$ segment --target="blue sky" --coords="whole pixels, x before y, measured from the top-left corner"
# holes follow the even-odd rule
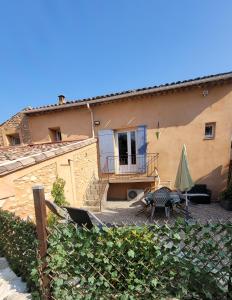
[[[1,101],[0,122],[4,121],[13,114],[27,106],[37,106],[55,103],[59,94],[63,94],[69,99],[76,99],[164,83],[217,73],[232,71],[232,20],[231,16],[232,0],[173,0],[59,0],[0,0],[0,77]]]

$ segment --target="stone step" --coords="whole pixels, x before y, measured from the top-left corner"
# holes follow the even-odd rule
[[[20,277],[17,277],[15,273],[10,269],[8,263],[5,258],[0,258],[0,299],[5,300],[23,300],[32,299],[30,294],[27,293],[27,287],[26,283],[22,281]]]
[[[87,193],[85,194],[90,194],[99,195],[99,192],[95,190],[89,190],[85,192]]]
[[[3,281],[3,279],[0,283],[0,291],[1,299],[3,299],[12,294],[17,292],[18,293],[22,294],[27,292],[27,288],[25,283],[23,282],[22,282],[21,278],[16,277],[14,280],[8,281]]]
[[[98,200],[90,199],[92,200],[85,200],[84,205],[87,206],[99,206],[100,205],[100,201]]]
[[[83,206],[82,208],[89,211],[94,212],[99,212],[100,210],[100,206]]]
[[[87,190],[87,193],[101,193],[101,190],[96,188],[91,188]]]
[[[9,295],[2,299],[5,300],[31,300],[32,298],[33,297],[29,294],[24,294],[16,292],[13,293]]]
[[[8,267],[9,267],[7,260],[5,258],[1,257],[0,260],[0,270],[4,269]]]
[[[8,267],[5,268],[0,270],[0,285],[1,283],[1,282],[10,281],[11,281],[17,278],[16,274]]]
[[[91,195],[89,195],[85,197],[84,202],[89,201],[96,201],[94,202],[98,201],[96,202],[100,203],[100,199],[101,198],[97,197]]]
[[[85,196],[88,197],[92,196],[91,197],[99,198],[100,196],[98,193],[94,192],[87,192]]]

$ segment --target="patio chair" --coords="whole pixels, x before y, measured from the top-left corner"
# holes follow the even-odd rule
[[[136,216],[140,215],[142,213],[147,212],[147,209],[152,207],[153,203],[153,192],[155,191],[155,187],[149,187],[144,190],[144,194],[143,195],[139,200],[141,203],[142,207],[136,214]]]
[[[45,199],[45,203],[48,208],[56,215],[60,218],[64,220],[68,223],[72,223],[76,224],[81,227],[85,227],[89,229],[93,228],[95,222],[98,226],[102,227],[104,225],[108,226],[105,224],[98,218],[92,213],[86,210],[72,207],[64,206],[66,207],[60,207],[53,202]]]
[[[162,187],[153,193],[153,200],[154,200],[152,208],[151,216],[151,220],[153,220],[156,208],[164,208],[166,217],[169,218],[170,216],[170,210],[172,206],[171,201],[170,193],[171,191],[170,189],[166,187]]]

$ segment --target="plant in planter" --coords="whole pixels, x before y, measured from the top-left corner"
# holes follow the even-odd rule
[[[222,207],[226,209],[227,210],[232,211],[232,182],[230,182],[227,188],[221,193],[220,198]]]

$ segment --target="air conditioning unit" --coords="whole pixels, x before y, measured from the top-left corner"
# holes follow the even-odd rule
[[[127,192],[127,200],[129,201],[133,200],[137,200],[141,199],[144,194],[144,190],[142,189],[128,189]]]

